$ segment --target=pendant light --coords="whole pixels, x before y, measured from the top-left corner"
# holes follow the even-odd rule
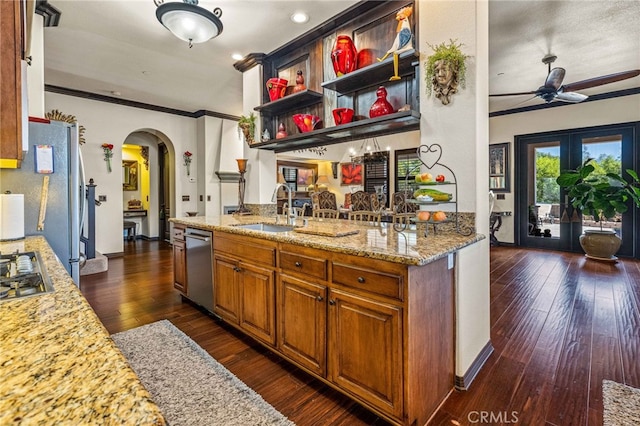
[[[159,21],[172,33],[180,39],[188,42],[190,49],[194,43],[200,43],[205,42],[219,35],[223,29],[223,25],[220,19],[222,12],[221,8],[216,8],[211,12],[197,5],[199,0],[183,0],[183,2],[171,2],[165,3],[164,0],[153,0],[157,7],[156,11],[156,15]]]

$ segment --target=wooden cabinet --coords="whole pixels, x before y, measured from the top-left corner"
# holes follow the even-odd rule
[[[393,424],[400,425],[424,425],[454,388],[454,322],[453,271],[446,257],[422,266],[407,265],[286,243],[216,231],[214,238],[214,271],[215,275],[214,312],[227,322],[246,333],[325,383],[357,401]]]
[[[329,293],[329,316],[328,379],[345,390],[359,397],[383,411],[398,418],[402,417],[403,384],[402,327],[402,308],[363,297],[357,296],[344,291],[332,289]]]
[[[23,38],[22,11],[23,1],[0,1],[0,50],[2,54],[0,58],[0,73],[2,77],[0,81],[0,167],[19,167],[22,159],[22,98],[21,61],[23,54]]]
[[[186,274],[186,250],[184,236],[185,227],[181,225],[174,225],[173,232],[173,243],[174,287],[186,296],[188,292]]]
[[[271,245],[251,238],[221,233],[214,238],[214,313],[261,341],[271,345],[276,345],[275,308],[275,244]]]

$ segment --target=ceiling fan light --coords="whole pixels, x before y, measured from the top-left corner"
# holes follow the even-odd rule
[[[196,4],[173,2],[160,4],[156,10],[156,16],[161,23],[178,38],[189,43],[200,43],[205,42],[215,37],[221,33],[223,29],[223,25],[219,18],[221,11],[218,7],[212,12],[202,8]]]

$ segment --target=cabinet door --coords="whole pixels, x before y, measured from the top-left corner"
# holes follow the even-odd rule
[[[187,295],[186,267],[186,263],[185,242],[176,240],[173,244],[174,276],[174,287],[185,295]]]
[[[238,261],[221,255],[214,255],[214,313],[227,320],[238,325],[239,319],[238,277]]]
[[[326,287],[297,279],[281,274],[278,287],[278,348],[285,355],[299,364],[322,376],[326,376]]]
[[[401,308],[360,297],[337,290],[329,290],[329,333],[328,370],[329,380],[387,413],[396,417],[401,417],[403,408],[402,404],[403,374]]]
[[[271,269],[259,267],[242,262],[238,264],[240,309],[239,323],[241,327],[253,336],[271,345],[275,345],[276,334],[275,329],[275,283],[274,278],[275,272]]]
[[[22,1],[0,1],[0,50],[3,54],[0,58],[0,66],[2,77],[0,81],[0,158],[8,161],[0,163],[4,167],[19,167],[22,159],[22,104],[21,71],[22,45],[22,26],[21,7]]]

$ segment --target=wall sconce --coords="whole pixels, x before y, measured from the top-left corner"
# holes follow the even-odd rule
[[[246,172],[246,168],[248,160],[246,159],[236,159],[238,165],[238,169],[240,174],[239,182],[238,199],[238,210],[234,213],[242,215],[251,214],[244,204],[244,200],[245,192],[246,181],[244,176]]]
[[[336,179],[338,178],[338,168],[339,162],[331,162],[331,166],[333,178]]]

